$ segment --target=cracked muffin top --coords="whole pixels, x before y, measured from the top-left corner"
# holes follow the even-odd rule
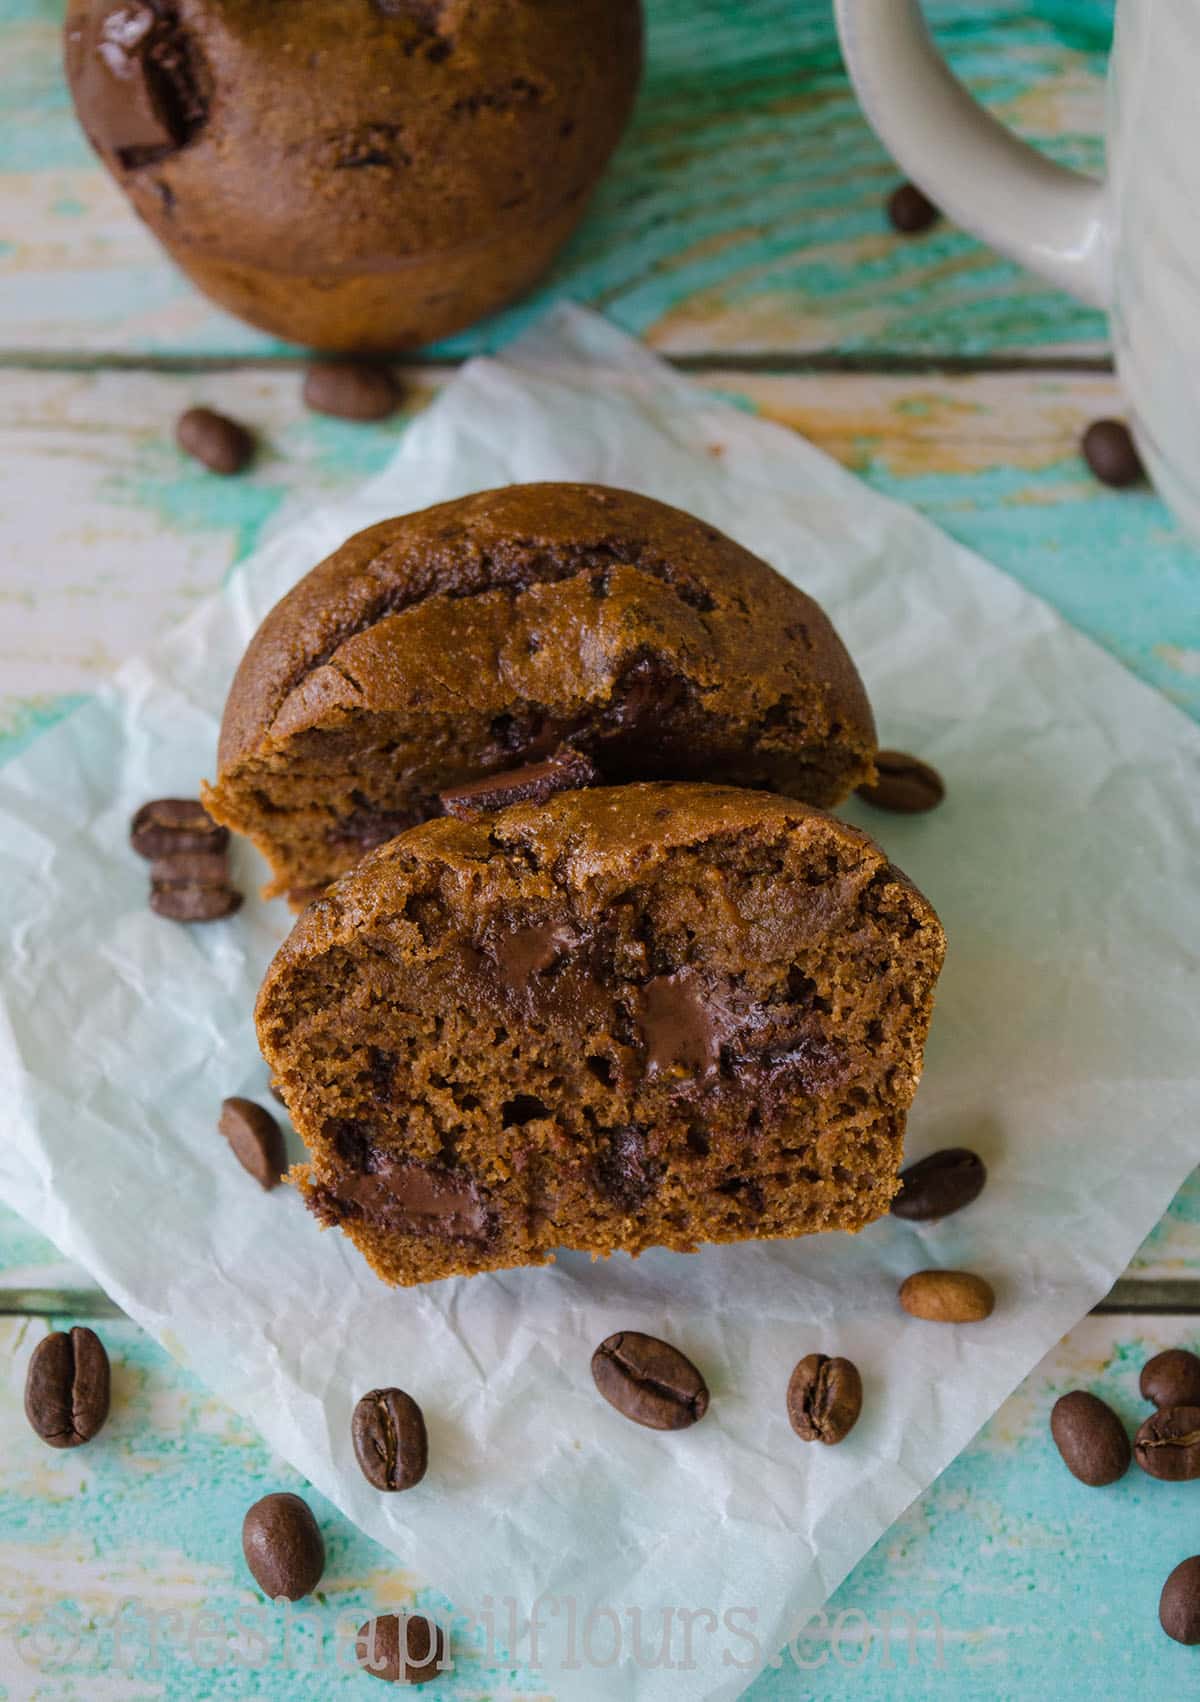
[[[641,50],[640,0],[287,0],[286,6],[257,0],[69,0],[65,34],[66,71],[79,118],[93,146],[159,236],[229,259],[266,260],[278,271],[350,273],[495,238],[557,213],[589,190],[621,132],[637,88]]]
[[[707,524],[665,504],[623,491],[582,484],[539,484],[490,491],[377,525],[351,538],[276,605],[252,641],[232,685],[221,730],[218,777],[205,802],[218,819],[253,838],[274,865],[276,892],[322,883],[407,826],[440,813],[439,792],[571,748],[586,753],[604,781],[702,779],[770,789],[825,807],[837,803],[872,773],[876,738],[870,708],[852,661],[820,606],[765,563]]]

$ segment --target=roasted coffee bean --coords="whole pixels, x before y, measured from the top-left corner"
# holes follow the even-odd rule
[[[28,1367],[24,1400],[26,1416],[35,1432],[52,1447],[71,1448],[87,1443],[102,1427],[108,1415],[110,1400],[110,1365],[104,1345],[90,1328],[75,1326],[68,1332],[53,1332],[37,1345]]]
[[[541,762],[469,782],[440,794],[440,802],[445,813],[460,819],[470,819],[483,812],[493,811],[521,802],[544,803],[557,792],[594,785],[598,778],[598,771],[590,759],[580,752],[568,748]]]
[[[442,1672],[450,1669],[446,1654],[446,1639],[441,1627],[422,1616],[387,1614],[368,1621],[359,1630],[356,1642],[356,1653],[359,1664],[368,1674],[386,1682],[420,1684],[436,1677]]]
[[[1154,1355],[1143,1368],[1139,1384],[1141,1395],[1159,1408],[1186,1406],[1200,1406],[1200,1357],[1185,1349],[1170,1349]]]
[[[848,1359],[813,1353],[801,1360],[794,1369],[787,1389],[787,1411],[792,1428],[803,1441],[819,1441],[828,1445],[840,1443],[849,1434],[860,1416],[863,1396],[861,1378],[856,1366]]]
[[[978,1197],[986,1182],[986,1169],[981,1159],[969,1149],[951,1148],[936,1152],[910,1166],[901,1173],[902,1192],[892,1201],[891,1214],[906,1221],[930,1221],[942,1219],[966,1207]]]
[[[1155,1478],[1171,1482],[1190,1481],[1200,1477],[1200,1406],[1179,1406],[1160,1409],[1142,1424],[1134,1437],[1134,1457],[1141,1468]]]
[[[228,887],[214,887],[191,883],[182,885],[154,882],[151,888],[150,905],[155,914],[178,922],[193,923],[215,921],[233,914],[240,908],[243,901],[242,894]]]
[[[876,757],[877,781],[873,784],[865,784],[858,787],[856,794],[872,807],[894,813],[913,814],[928,812],[941,803],[945,795],[944,782],[936,770],[912,755],[894,750],[881,750]]]
[[[1117,1414],[1102,1400],[1088,1391],[1077,1390],[1060,1397],[1052,1410],[1050,1424],[1052,1437],[1066,1466],[1078,1480],[1090,1486],[1099,1487],[1113,1483],[1125,1475],[1131,1460],[1130,1441]]]
[[[268,1599],[273,1601],[281,1596],[294,1602],[310,1594],[320,1581],[324,1569],[325,1553],[323,1539],[315,1518],[307,1504],[296,1494],[281,1492],[268,1495],[254,1504],[245,1515],[242,1535],[244,1557],[253,1578]]]
[[[357,1401],[352,1420],[352,1437],[356,1458],[364,1476],[376,1489],[392,1492],[403,1491],[418,1484],[426,1473],[428,1456],[427,1433],[421,1409],[411,1396],[397,1387],[371,1390]]]
[[[229,417],[204,407],[194,407],[182,414],[176,424],[176,441],[180,449],[212,471],[225,477],[243,471],[253,457],[255,446],[252,434],[243,426]]]
[[[904,182],[891,193],[887,203],[887,213],[893,228],[903,234],[920,234],[931,228],[940,219],[940,211],[918,186],[910,182]]]
[[[614,1334],[601,1343],[591,1358],[591,1370],[598,1390],[609,1403],[630,1420],[656,1430],[684,1429],[701,1420],[708,1408],[709,1392],[699,1371],[678,1349],[663,1341],[639,1332],[625,1331]]]
[[[1099,481],[1114,488],[1125,488],[1145,480],[1145,470],[1130,430],[1122,421],[1115,419],[1101,419],[1090,424],[1082,438],[1082,452],[1088,466]]]
[[[241,1166],[266,1190],[274,1188],[280,1181],[286,1164],[284,1139],[277,1121],[265,1108],[246,1098],[230,1097],[223,1101],[218,1126]]]
[[[1181,1644],[1194,1645],[1200,1643],[1200,1554],[1184,1560],[1171,1573],[1164,1584],[1160,1599],[1159,1612],[1160,1623],[1166,1634]]]
[[[150,860],[192,852],[221,852],[229,845],[229,831],[213,821],[197,799],[165,798],[147,802],[135,814],[131,823],[131,845],[138,854]]]
[[[399,392],[391,373],[384,366],[354,361],[319,362],[309,368],[304,382],[303,399],[309,409],[329,416],[358,421],[379,420],[392,414],[398,406]]]
[[[961,1323],[982,1321],[992,1314],[995,1302],[992,1288],[981,1276],[964,1271],[929,1269],[912,1274],[901,1286],[899,1296],[902,1305],[912,1316],[929,1321],[948,1323]]]
[[[211,851],[183,852],[156,858],[151,865],[151,883],[165,886],[174,885],[180,886],[191,885],[216,888],[229,886],[230,874],[228,856],[224,850]]]

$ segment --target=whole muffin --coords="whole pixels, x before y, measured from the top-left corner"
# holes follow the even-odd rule
[[[574,227],[629,115],[641,67],[641,0],[237,0],[69,0],[65,30],[66,73],[82,128],[140,215],[196,285],[226,308],[276,335],[328,351],[390,351],[426,343],[473,322],[533,284]]]
[[[945,939],[935,911],[865,835],[827,815],[773,795],[704,786],[648,784],[574,792],[472,821],[430,821],[371,854],[306,911],[268,971],[255,1013],[261,1046],[311,1158],[294,1176],[319,1219],[342,1227],[383,1279],[402,1284],[520,1264],[544,1264],[558,1246],[599,1254],[861,1227],[884,1212],[896,1190],[906,1113],[916,1090]]]
[[[205,790],[205,805],[218,820],[253,839],[273,867],[271,892],[301,900],[378,844],[441,810],[441,792],[569,750],[585,754],[605,781],[700,779],[769,789],[824,806],[836,804],[874,771],[875,731],[865,690],[844,647],[820,606],[759,559],[713,528],[679,510],[628,492],[588,485],[552,483],[502,488],[381,523],[355,536],[297,585],[270,613],[247,649],[225,706],[215,785]]]

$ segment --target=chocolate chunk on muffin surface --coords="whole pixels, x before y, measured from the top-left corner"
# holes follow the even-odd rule
[[[603,780],[700,779],[769,789],[825,806],[836,804],[873,771],[875,733],[868,701],[849,655],[819,606],[755,556],[697,519],[640,496],[586,484],[543,484],[487,492],[368,528],[311,572],[267,617],[247,650],[225,708],[216,784],[204,793],[211,814],[254,840],[274,868],[273,894],[320,885],[405,828],[440,812],[439,793],[575,748],[594,762]]]
[[[197,286],[225,307],[278,336],[324,350],[389,352],[427,342],[471,323],[532,284],[577,223],[629,115],[641,72],[640,0],[122,0],[68,0],[64,44],[67,79],[84,132],[139,214]]]
[[[315,1214],[343,1228],[383,1279],[398,1284],[544,1261],[561,1245],[600,1254],[861,1227],[886,1211],[896,1189],[906,1111],[916,1088],[945,938],[932,908],[864,834],[800,803],[740,789],[652,783],[568,793],[473,820],[433,820],[372,853],[302,916],[267,974],[256,1011],[260,1043],[311,1156],[295,1177]]]

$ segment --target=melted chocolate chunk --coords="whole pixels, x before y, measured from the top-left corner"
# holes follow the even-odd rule
[[[348,1216],[363,1218],[402,1232],[484,1242],[491,1233],[492,1221],[479,1185],[466,1173],[441,1166],[394,1159],[375,1145],[360,1125],[349,1123],[337,1127],[332,1137],[336,1152],[347,1163],[347,1173],[338,1177],[334,1185],[316,1190],[313,1203],[318,1215],[337,1222]]]
[[[71,31],[67,44],[69,73],[81,118],[95,146],[113,151],[126,171],[161,160],[183,147],[200,131],[208,115],[203,88],[207,77],[195,47],[165,0],[126,0],[122,3],[97,6],[87,20]]]
[[[565,922],[548,921],[538,924],[531,924],[497,936],[488,944],[499,970],[501,979],[510,993],[524,993],[531,979],[543,974],[561,960],[564,954],[579,944],[579,937]]]
[[[459,819],[470,820],[482,813],[525,802],[543,804],[557,792],[583,788],[594,784],[598,777],[597,769],[587,756],[573,749],[565,749],[541,762],[467,783],[441,793],[440,799],[444,812]]]
[[[386,843],[417,823],[422,818],[416,811],[386,812],[365,804],[330,825],[326,837],[334,846],[349,846],[366,851]]]
[[[738,1030],[738,1019],[714,989],[707,988],[696,971],[684,968],[672,975],[653,978],[640,990],[638,1018],[645,1040],[647,1075],[652,1079],[658,1076],[715,1077],[720,1067],[722,1046]]]

